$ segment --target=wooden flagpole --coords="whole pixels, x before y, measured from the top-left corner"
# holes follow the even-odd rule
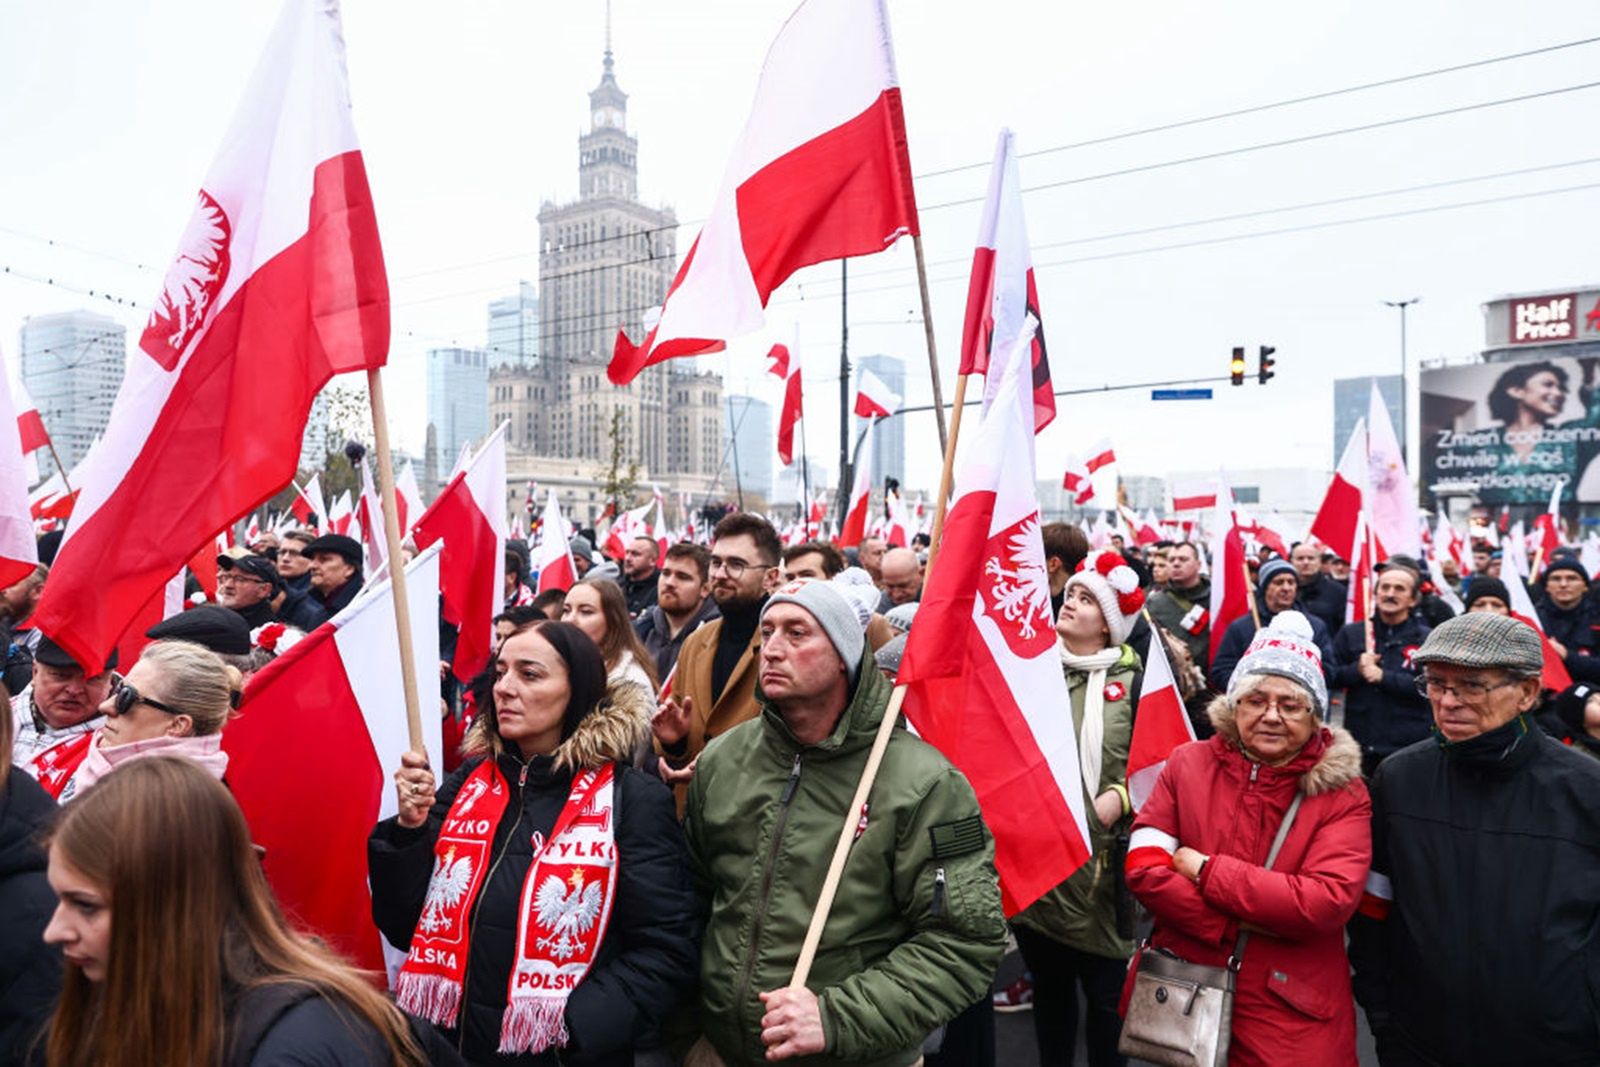
[[[790,987],[804,987],[815,959],[824,927],[834,901],[857,826],[898,719],[905,696],[906,687],[897,685],[885,710],[855,792],[845,813],[828,870],[790,981]],[[958,380],[955,415],[948,437],[945,426],[940,378],[921,239],[919,235],[914,240],[934,401],[944,458],[924,586],[931,576],[939,547],[946,504],[950,490],[966,376]]]
[[[52,440],[47,437],[47,444],[51,457],[57,468],[61,476],[66,493],[70,494],[72,490],[66,469],[62,463]]]
[[[1365,630],[1366,651],[1370,653],[1375,652],[1375,636],[1372,618],[1375,608],[1376,563],[1375,538],[1370,524],[1366,523],[1364,513],[1362,519],[1366,542],[1363,550],[1366,557],[1366,574],[1367,595],[1363,613]]]
[[[414,652],[411,641],[410,615],[401,546],[394,475],[380,368],[370,368],[367,376],[374,431],[377,474],[397,631],[410,746],[413,751],[425,752]]]
[[[1254,587],[1251,577],[1247,557],[1241,565],[1247,599],[1252,619],[1257,630],[1261,629],[1261,622],[1258,610]]]

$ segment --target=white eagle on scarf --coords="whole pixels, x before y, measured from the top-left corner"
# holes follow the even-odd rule
[[[556,960],[563,961],[576,954],[582,946],[582,938],[594,925],[601,911],[603,894],[599,881],[584,884],[582,872],[575,869],[570,876],[571,892],[567,892],[563,880],[550,874],[540,885],[535,898],[536,917],[540,926],[551,931],[550,936],[537,938],[536,944],[540,949],[548,948]]]
[[[471,856],[455,857],[455,849],[452,845],[444,856],[437,858],[427,889],[423,911],[417,928],[424,934],[432,934],[447,923],[443,911],[457,906],[471,885],[473,873]]]

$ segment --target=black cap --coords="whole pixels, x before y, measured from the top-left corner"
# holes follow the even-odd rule
[[[1467,586],[1466,605],[1469,610],[1475,602],[1486,597],[1495,597],[1508,607],[1511,602],[1508,588],[1502,580],[1485,575],[1472,576]]]
[[[303,551],[308,556],[314,556],[319,553],[331,553],[341,557],[358,570],[363,566],[363,551],[361,545],[354,539],[348,536],[339,534],[324,534],[311,541]]]
[[[34,654],[34,660],[56,668],[67,669],[81,666],[77,661],[49,637],[42,634]],[[113,649],[105,663],[102,673],[108,672],[116,668],[118,661],[117,650]]]
[[[237,569],[253,577],[269,583],[275,591],[279,586],[281,579],[274,564],[265,557],[257,554],[249,554],[237,557],[227,554],[217,556],[217,567],[222,571]]]
[[[207,604],[191,608],[161,622],[146,631],[146,636],[154,640],[180,640],[195,643],[219,654],[244,655],[251,651],[250,626],[238,612],[224,606]]]

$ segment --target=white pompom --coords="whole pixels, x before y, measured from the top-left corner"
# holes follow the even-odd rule
[[[1276,615],[1270,622],[1269,629],[1292,634],[1305,640],[1312,640],[1314,636],[1312,626],[1304,614],[1296,610],[1286,610]]]
[[[1113,568],[1107,576],[1108,583],[1120,594],[1129,594],[1139,587],[1137,575],[1130,567],[1124,565]]]

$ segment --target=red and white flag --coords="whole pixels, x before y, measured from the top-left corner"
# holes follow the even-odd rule
[[[313,473],[303,487],[296,484],[296,498],[291,505],[291,511],[303,525],[314,521],[320,528],[327,525],[329,517],[320,484],[320,473]]]
[[[1173,512],[1178,512],[1209,509],[1216,507],[1217,497],[1215,480],[1210,477],[1203,478],[1176,476],[1170,480],[1170,488]]]
[[[552,590],[568,591],[577,579],[576,567],[571,554],[570,543],[555,490],[549,488],[540,531],[540,540],[534,561],[538,568],[537,594]]]
[[[1149,644],[1142,691],[1139,700],[1128,756],[1126,780],[1131,806],[1137,811],[1149,796],[1172,750],[1185,743],[1196,739],[1192,724],[1176,686],[1162,640],[1154,634]]]
[[[792,364],[785,382],[785,389],[777,433],[777,449],[780,460],[786,466],[792,465],[794,458],[794,439],[796,425],[803,419],[802,398],[802,378],[799,360],[795,359]]]
[[[37,449],[47,447],[51,442],[39,412],[20,376],[15,376],[10,382],[13,392],[12,400],[16,410],[16,414],[21,440],[21,447],[24,454],[31,453]]]
[[[1095,494],[1091,473],[1081,458],[1069,458],[1063,479],[1063,489],[1074,494],[1074,503],[1081,508],[1094,498]]]
[[[1075,872],[1090,857],[1084,791],[1072,718],[1059,711],[1071,705],[1058,654],[1033,473],[1032,405],[1023,362],[1032,331],[1023,332],[997,393],[963,453],[938,559],[930,574],[897,679],[907,688],[904,710],[919,734],[946,755],[971,782],[994,840],[1004,911],[1013,916]]]
[[[787,380],[789,375],[790,361],[790,351],[787,346],[781,343],[775,343],[769,351],[767,358],[771,361],[767,371],[781,380]]]
[[[416,522],[413,533],[416,546],[422,550],[442,539],[444,545],[439,566],[442,617],[460,629],[451,672],[465,684],[486,666],[494,643],[493,619],[503,608],[505,585],[505,544],[507,539],[505,426],[502,422],[461,472],[455,475]]]
[[[1389,554],[1404,553],[1420,559],[1422,521],[1417,502],[1417,491],[1406,468],[1401,447],[1388,414],[1388,410],[1374,381],[1370,396],[1367,441],[1368,476],[1366,486],[1366,510],[1371,529],[1386,559]]]
[[[839,540],[840,547],[850,547],[859,545],[866,535],[872,486],[872,473],[874,446],[873,441],[874,435],[870,430],[864,436],[855,456],[853,483],[849,509],[845,517]]]
[[[425,507],[413,464],[407,463],[396,475],[396,491],[399,528],[402,539],[406,537],[414,524],[424,512]]]
[[[1039,302],[1028,242],[1013,135],[1009,129],[1000,130],[970,276],[960,356],[959,374],[986,374],[985,407],[992,403],[1001,377],[1000,369],[991,365],[996,346],[1006,347],[1022,330],[1025,318],[1031,314],[1037,322],[1030,352],[1034,426],[1037,433],[1055,418],[1056,406],[1042,327]]]
[[[349,536],[355,517],[354,508],[350,492],[346,490],[334,502],[326,519],[326,532]]]
[[[858,417],[870,419],[891,417],[899,408],[903,399],[869,369],[862,367],[858,376],[857,390],[854,402],[853,413]]]
[[[1547,511],[1535,517],[1534,522],[1535,529],[1539,531],[1538,558],[1540,562],[1539,571],[1543,572],[1550,562],[1555,551],[1564,544],[1561,529],[1560,500],[1565,484],[1565,480],[1558,480],[1553,488]],[[1533,578],[1537,579],[1541,576],[1534,573]]]
[[[253,842],[264,849],[263,869],[283,910],[295,926],[327,942],[332,949],[369,971],[384,971],[383,941],[372,920],[365,844],[374,824],[398,810],[391,777],[409,743],[391,584],[385,580],[362,593],[351,605],[291,647],[249,680],[239,714],[224,733],[223,748],[229,754],[228,783],[249,824]],[[424,607],[434,602],[439,592],[439,549],[421,553],[405,570],[409,602]],[[416,664],[438,663],[438,628],[432,611],[413,610],[410,638]],[[426,749],[435,768],[444,767],[440,716],[429,712],[425,694],[422,721]]]
[[[1527,588],[1530,574],[1525,542],[1521,535],[1520,522],[1516,531],[1505,540],[1502,559],[1504,567],[1512,573],[1504,583],[1510,597],[1509,609],[1511,615],[1532,627],[1539,633],[1543,654],[1541,687],[1559,692],[1572,685],[1573,681],[1561,656],[1550,643]]]
[[[634,538],[650,536],[649,515],[653,507],[653,502],[648,502],[638,507],[625,511],[611,525],[603,547],[603,553],[615,560],[621,560],[625,554],[628,545]]]
[[[0,589],[6,588],[25,578],[37,568],[38,559],[20,423],[16,421],[16,415],[4,366],[0,364]]]
[[[356,506],[356,519],[359,524],[366,552],[366,570],[368,574],[376,574],[387,563],[388,553],[380,495],[372,475],[370,463],[364,457],[360,463],[361,489]]]
[[[1249,614],[1248,570],[1242,530],[1235,521],[1231,490],[1220,476],[1216,484],[1215,496],[1216,502],[1211,533],[1211,578],[1209,611],[1210,621],[1208,661],[1214,659],[1226,629],[1234,620]]]
[[[1342,454],[1324,497],[1310,528],[1310,534],[1338,556],[1354,565],[1357,560],[1363,536],[1361,518],[1364,510],[1367,475],[1365,420],[1358,420]]]
[[[1114,450],[1109,439],[1102,438],[1090,447],[1084,462],[1085,467],[1091,475],[1116,462],[1116,458]]]
[[[884,251],[901,236],[919,233],[900,92],[884,0],[805,0],[786,22],[766,55],[750,116],[733,150],[712,212],[675,276],[656,320],[641,344],[635,345],[619,330],[608,374],[615,384],[627,384],[646,366],[671,358],[721,350],[726,341],[761,329],[768,297],[796,270],[816,263]]]
[[[131,353],[103,442],[83,480],[81,499],[35,615],[36,626],[82,663],[101,663],[128,622],[208,539],[291,482],[311,401],[333,374],[383,366],[389,343],[389,300],[376,220],[352,118],[338,5],[324,0],[290,0],[285,6],[207,178],[136,352]]]

